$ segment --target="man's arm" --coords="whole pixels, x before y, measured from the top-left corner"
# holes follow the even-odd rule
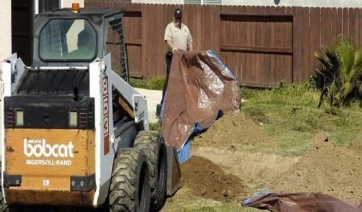
[[[173,46],[173,44],[171,40],[167,39],[166,41],[169,48],[173,50],[172,51],[173,53],[176,49],[177,51],[177,48]]]
[[[187,27],[188,34],[187,41],[188,45],[188,49],[189,51],[193,51],[193,39],[190,31]]]
[[[193,45],[191,41],[188,45],[188,49],[189,51],[193,51]]]
[[[168,46],[172,51],[173,52],[178,49],[173,46],[172,37],[172,32],[168,24],[165,30],[164,40],[166,41]]]

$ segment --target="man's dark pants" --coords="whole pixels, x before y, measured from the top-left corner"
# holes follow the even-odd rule
[[[166,79],[163,87],[163,91],[162,95],[161,106],[163,103],[165,94],[167,89],[167,85],[168,83],[170,70],[172,59],[173,53],[169,51],[168,51],[165,56],[166,64]]]

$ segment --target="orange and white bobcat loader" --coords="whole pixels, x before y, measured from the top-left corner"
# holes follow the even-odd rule
[[[180,169],[175,148],[166,145],[159,131],[149,131],[147,100],[130,85],[127,61],[127,53],[124,38],[122,20],[124,10],[116,8],[80,8],[76,3],[73,7],[38,14],[34,21],[33,60],[32,66],[25,66],[16,53],[2,62],[2,80],[1,103],[2,109],[0,134],[2,163],[0,211],[33,211],[34,207],[45,208],[55,211],[63,207],[79,207],[91,209],[104,208],[112,212],[127,211],[157,211],[162,208],[168,196],[174,194],[180,186]]]

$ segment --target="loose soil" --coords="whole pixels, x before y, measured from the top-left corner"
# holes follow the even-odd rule
[[[277,141],[263,133],[262,129],[252,120],[241,112],[237,113],[227,113],[213,124],[206,132],[194,139],[191,143],[191,158],[182,165],[183,182],[185,186],[193,188],[194,193],[199,196],[203,196],[219,200],[223,199],[223,191],[229,189],[235,198],[241,201],[246,195],[250,197],[263,188],[267,188],[272,192],[319,192],[334,196],[348,202],[358,204],[362,199],[362,182],[360,178],[362,174],[362,131],[350,146],[346,148],[335,146],[327,133],[323,132],[316,134],[310,142],[310,148],[304,156],[291,158],[271,154],[246,152],[239,150],[236,146],[245,145],[259,146],[274,145]],[[242,192],[238,195],[237,191]]]
[[[186,162],[181,165],[181,169],[183,178],[183,185],[191,188],[194,194],[198,196],[201,196],[215,200],[220,200],[231,199],[239,197],[243,195],[244,186],[243,185],[241,179],[234,175],[230,174],[226,174],[219,166],[215,164],[211,161],[203,157],[198,156],[194,156]]]
[[[260,127],[249,117],[247,117],[244,113],[240,112],[228,112],[220,118],[214,122],[208,130],[204,133],[196,137],[192,143],[193,146],[203,146],[219,148],[227,148],[232,149],[239,145],[249,145],[253,146],[258,145],[271,145],[275,144],[274,139],[264,133]]]
[[[362,130],[350,144],[348,147],[348,149],[355,151],[357,151],[360,155],[362,152]]]
[[[334,145],[330,139],[328,133],[324,132],[320,132],[310,141],[310,149],[301,160],[292,167],[289,171],[272,182],[270,186],[274,192],[319,192],[331,195],[346,201],[357,204],[362,200],[362,183],[361,179],[362,173],[362,155],[357,153],[356,151]]]
[[[254,153],[243,151],[239,151],[210,147],[196,147],[191,150],[191,154],[204,157],[209,159],[222,168],[226,173],[235,175],[242,179],[247,180],[270,180],[276,177],[290,169],[299,159],[299,157],[294,158],[290,158],[279,156],[274,154]]]

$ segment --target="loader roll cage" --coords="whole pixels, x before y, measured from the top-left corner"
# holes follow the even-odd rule
[[[123,8],[81,8],[79,12],[75,14],[70,8],[63,8],[65,9],[55,10],[37,14],[34,21],[34,34],[35,34],[33,46],[33,58],[32,65],[33,69],[47,67],[64,67],[65,63],[69,67],[89,66],[87,65],[98,58],[104,58],[107,54],[111,53],[112,69],[127,82],[129,82],[129,77],[127,57],[127,50],[124,39],[122,18],[125,12]],[[72,51],[77,50],[78,46],[78,34],[86,30],[88,35],[85,39],[81,39],[80,42],[85,41],[85,44],[90,44],[89,53],[85,56],[79,56],[85,54],[71,55]],[[78,53],[86,53],[79,50]]]

